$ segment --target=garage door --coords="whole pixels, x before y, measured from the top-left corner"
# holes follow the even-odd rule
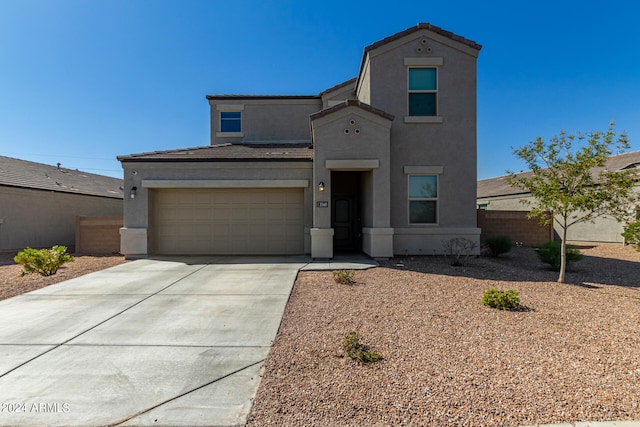
[[[303,189],[156,189],[154,193],[152,223],[152,243],[157,254],[249,254],[253,255],[304,254]]]

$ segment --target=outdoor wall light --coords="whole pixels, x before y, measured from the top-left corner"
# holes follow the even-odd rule
[[[131,189],[130,193],[130,197],[131,199],[135,199],[137,192],[137,187],[135,186],[134,185]]]
[[[319,182],[318,187],[319,192],[324,192],[325,190],[325,186],[324,182],[320,181],[322,182]]]

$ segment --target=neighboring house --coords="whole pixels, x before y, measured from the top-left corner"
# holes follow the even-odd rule
[[[36,248],[49,247],[57,244],[73,246],[75,241],[76,216],[122,216],[123,180],[69,169],[0,156],[0,250],[19,250],[28,246]]]
[[[121,230],[121,252],[130,257],[151,254],[310,254],[314,258],[332,258],[337,250],[362,251],[374,258],[386,258],[394,255],[443,253],[442,241],[461,236],[478,243],[480,232],[476,224],[476,62],[481,45],[428,24],[420,24],[365,47],[358,76],[313,96],[208,95],[211,114],[211,142],[209,146],[120,156],[125,176],[124,226]]]
[[[478,209],[497,210],[526,211],[530,209],[527,204],[522,203],[523,200],[532,200],[529,193],[511,186],[507,182],[507,175],[494,178],[479,180],[477,184],[477,205]],[[623,243],[622,233],[625,226],[609,216],[595,218],[593,223],[589,222],[576,224],[568,228],[568,240],[573,242],[608,243]],[[635,168],[640,169],[640,150],[610,157],[606,164],[606,169],[613,171]],[[639,207],[629,207],[635,210],[637,219],[640,219],[640,212]],[[636,181],[635,191],[640,194],[640,181]],[[556,234],[560,235],[561,231],[555,223]],[[592,171],[597,175],[602,168]],[[523,174],[531,175],[531,172],[524,172]]]

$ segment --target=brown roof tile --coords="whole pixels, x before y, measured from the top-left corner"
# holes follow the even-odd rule
[[[8,157],[0,156],[0,186],[7,186],[51,191],[123,199],[123,180],[105,176],[33,162]]]
[[[436,26],[428,23],[420,23],[415,26],[402,31],[387,37],[370,45],[365,48],[365,53],[369,51],[403,37],[417,31],[425,29],[466,45],[477,50],[481,50],[482,46],[477,43]]]
[[[357,100],[347,100],[336,105],[322,110],[309,116],[311,117],[309,119],[314,120],[351,106],[355,106],[364,110],[380,116],[384,118],[392,121],[394,118],[394,116],[382,110],[374,108],[368,104],[361,102]]]
[[[320,97],[327,93],[337,90],[350,85],[353,86],[358,78],[355,77],[339,84],[333,86],[325,90],[320,93]]]
[[[246,143],[236,144],[228,143],[163,151],[158,151],[121,156],[117,158],[122,162],[152,161],[175,162],[183,161],[192,162],[247,161],[309,161],[313,159],[313,152],[309,142],[267,142],[263,143]]]

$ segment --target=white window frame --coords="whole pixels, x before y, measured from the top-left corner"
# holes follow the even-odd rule
[[[440,174],[434,173],[417,173],[413,174],[407,174],[407,224],[414,226],[438,226],[439,224],[440,215],[439,211],[440,207],[440,203],[439,199],[440,193]],[[411,197],[410,191],[411,181],[411,177],[415,177],[419,177],[432,176],[436,178],[436,198],[419,198]],[[411,222],[411,201],[434,201],[436,205],[435,213],[436,217],[436,221],[432,223],[417,223]]]

